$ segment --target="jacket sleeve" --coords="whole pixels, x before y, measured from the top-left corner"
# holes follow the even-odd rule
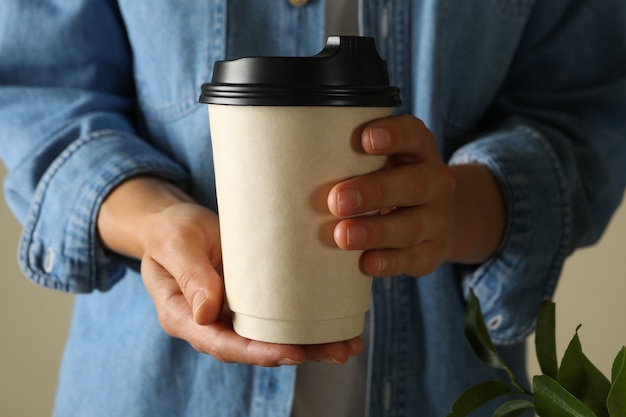
[[[519,342],[534,329],[534,321],[541,302],[553,295],[565,258],[577,248],[592,244],[598,240],[622,198],[626,177],[623,166],[626,160],[626,3],[620,0],[609,0],[600,2],[565,1],[536,2],[501,91],[485,124],[486,128],[476,139],[459,149],[449,163],[480,162],[490,167],[500,185],[506,203],[508,222],[505,235],[497,253],[485,264],[472,268],[461,267],[465,294],[472,288],[481,301],[486,321],[495,342],[503,345]]]
[[[155,149],[138,135],[134,113],[132,59],[118,10],[110,1],[26,2],[7,0],[0,7],[0,154],[8,172],[5,182],[5,196],[10,208],[24,227],[19,249],[19,265],[28,277],[42,286],[70,292],[85,292],[108,289],[124,275],[125,261],[106,252],[98,240],[96,220],[100,203],[115,186],[129,177],[139,175],[157,175],[185,187],[188,181],[185,170]]]

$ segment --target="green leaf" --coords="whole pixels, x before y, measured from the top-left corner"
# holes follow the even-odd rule
[[[608,396],[607,403],[608,410],[611,417],[626,417],[626,347],[622,347],[622,348],[616,357],[612,369],[612,385]]]
[[[490,337],[484,321],[479,301],[472,290],[470,291],[465,319],[465,335],[475,355],[485,363],[493,368],[505,370],[507,367],[496,350]]]
[[[623,370],[626,365],[626,347],[622,347],[622,348],[616,357],[613,363],[612,368],[612,384],[614,384],[616,379]]]
[[[460,395],[452,406],[450,411],[447,417],[464,417],[487,402],[499,396],[511,393],[513,392],[508,385],[501,381],[485,381],[469,388]]]
[[[570,393],[554,379],[546,375],[535,376],[533,380],[534,392],[534,407],[538,416],[543,417],[598,417],[592,410]]]
[[[533,408],[533,403],[526,400],[514,400],[504,404],[497,409],[494,413],[492,417],[515,417],[519,416],[523,412]]]
[[[495,348],[485,325],[479,301],[472,289],[470,291],[467,308],[465,316],[465,336],[476,356],[485,363],[494,368],[506,371],[512,384],[518,389],[518,393],[526,393],[530,394],[527,389],[522,386],[508,366],[504,362]]]
[[[598,417],[609,417],[608,409],[606,403],[611,386],[609,381],[590,361],[583,353],[579,337],[578,338],[578,327],[576,333],[572,339],[563,357],[559,370],[557,380],[564,388],[587,405]]]
[[[555,327],[555,303],[545,300],[540,309],[537,320],[535,342],[536,354],[541,371],[545,374],[556,379],[558,372],[558,365],[556,348]]]

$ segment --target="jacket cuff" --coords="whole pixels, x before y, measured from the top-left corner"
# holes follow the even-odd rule
[[[493,133],[469,144],[457,151],[450,160],[450,164],[479,163],[488,167],[496,178],[505,201],[507,220],[505,235],[497,252],[485,263],[473,268],[459,266],[465,298],[472,288],[480,301],[484,317],[494,343],[502,345],[508,345],[521,342],[534,330],[536,317],[542,301],[552,297],[565,259],[571,232],[569,201],[564,173],[550,144],[540,133],[526,126],[517,126],[504,131]]]
[[[117,131],[97,131],[82,137],[65,150],[48,169],[38,184],[29,209],[19,247],[19,264],[26,276],[41,286],[72,293],[86,293],[95,290],[107,291],[125,274],[126,266],[122,257],[114,256],[107,252],[99,241],[96,225],[98,212],[101,204],[110,191],[120,183],[133,176],[142,175],[158,176],[185,188],[189,180],[184,170],[143,141],[129,133]]]

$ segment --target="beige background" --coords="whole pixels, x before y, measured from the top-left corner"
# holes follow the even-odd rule
[[[72,301],[70,296],[37,287],[22,276],[17,266],[16,251],[20,228],[9,212],[2,197],[0,205],[0,409],[0,416],[23,417],[50,416],[58,367],[67,330]],[[608,231],[598,245],[580,251],[567,263],[562,281],[557,293],[557,317],[558,349],[561,355],[579,323],[584,324],[580,331],[583,348],[592,361],[607,375],[614,357],[621,346],[626,344],[626,326],[623,321],[626,316],[626,269],[622,256],[626,257],[626,210],[623,206],[613,220]],[[530,368],[532,372],[537,372],[536,364],[532,362]],[[4,178],[5,172],[0,163],[0,178]],[[534,358],[532,345],[528,356]]]
[[[37,417],[50,416],[53,400],[56,376],[67,331],[72,301],[71,296],[39,287],[28,280],[21,274],[17,265],[17,245],[20,233],[20,227],[7,208],[4,198],[4,187],[0,186],[2,193],[0,199],[0,416],[13,417]],[[6,171],[0,162],[0,178],[4,179]]]

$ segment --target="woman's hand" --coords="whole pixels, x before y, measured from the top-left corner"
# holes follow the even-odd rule
[[[364,150],[371,155],[388,155],[387,169],[350,179],[336,185],[328,195],[328,207],[335,216],[343,219],[335,227],[334,240],[341,249],[366,251],[361,260],[361,268],[368,274],[378,276],[405,274],[418,276],[430,273],[444,261],[479,263],[489,258],[498,247],[504,228],[504,204],[495,180],[487,168],[478,164],[448,166],[441,158],[432,134],[419,119],[407,115],[380,119],[368,124],[362,132],[361,140]],[[363,215],[380,209],[380,215]]]
[[[218,219],[215,213],[199,205],[173,185],[155,178],[141,177],[126,181],[114,190],[102,206],[98,221],[99,231],[104,244],[110,249],[124,255],[141,259],[143,281],[154,302],[161,325],[170,336],[184,339],[200,352],[209,354],[221,361],[269,366],[292,365],[308,360],[343,363],[362,350],[362,341],[358,338],[343,342],[305,346],[264,343],[243,338],[234,332],[229,310],[225,304],[224,289],[221,274],[221,252]]]

